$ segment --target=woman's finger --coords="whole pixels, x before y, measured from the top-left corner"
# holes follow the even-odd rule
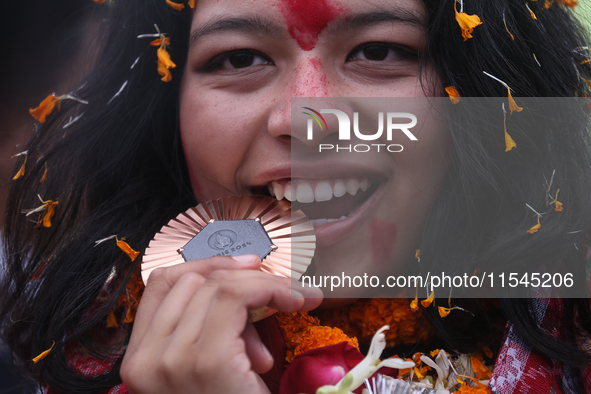
[[[217,269],[232,270],[259,270],[261,262],[257,255],[245,255],[234,257],[216,257],[189,262],[170,267],[155,270],[151,275],[139,306],[129,346],[131,351],[139,344],[153,321],[158,310],[162,309],[162,316],[155,321],[163,326],[161,330],[166,331],[174,327],[187,304],[195,292],[198,280],[196,276],[205,278]],[[189,274],[192,278],[183,283],[183,287],[171,295],[171,291],[185,274]],[[185,294],[176,306],[176,297]],[[160,307],[167,297],[169,299],[164,308]]]
[[[243,332],[242,337],[245,343],[246,348],[246,352],[252,364],[253,371],[259,374],[267,372],[272,368],[274,361],[272,355],[262,342],[255,328],[251,323],[247,323]]]

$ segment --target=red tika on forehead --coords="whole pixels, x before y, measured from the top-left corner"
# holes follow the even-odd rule
[[[295,39],[300,47],[306,51],[312,50],[315,46],[319,35],[322,31],[333,20],[346,10],[329,3],[329,0],[281,0],[281,11],[287,22],[290,35]]]

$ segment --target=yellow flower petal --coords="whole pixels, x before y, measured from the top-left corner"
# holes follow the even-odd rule
[[[17,173],[12,179],[12,180],[16,180],[25,175],[25,165],[27,161],[27,157],[29,156],[25,156],[25,159],[22,165]]]
[[[457,5],[458,4],[454,3],[455,18],[461,28],[463,37],[465,41],[472,37],[471,33],[475,27],[482,24],[482,23],[478,15],[469,15],[463,12],[459,13],[457,10]]]
[[[50,349],[44,351],[40,354],[31,360],[36,364],[37,363],[48,356],[54,347],[55,345],[55,341],[53,341],[52,345],[50,348]]]
[[[57,201],[53,201],[49,200],[47,203],[46,207],[46,211],[43,217],[42,222],[43,227],[47,228],[51,227],[51,218],[54,216],[55,212],[55,206],[59,204],[59,202]]]
[[[169,82],[172,78],[172,76],[169,70],[171,68],[175,68],[176,66],[172,61],[169,54],[162,45],[157,51],[158,61],[158,73],[162,76],[161,80],[165,82]]]
[[[130,257],[132,262],[136,259],[139,254],[139,252],[134,250],[125,242],[125,237],[120,240],[116,238],[116,242],[118,247],[123,251]]]
[[[111,311],[108,316],[107,319],[106,329],[107,328],[118,328],[119,326],[117,322],[116,318],[113,311]]]
[[[541,226],[542,225],[538,222],[537,224],[530,228],[526,233],[533,234],[539,230]]]
[[[506,129],[504,133],[505,137],[505,141],[506,147],[505,152],[507,152],[513,149],[514,148],[516,148],[516,144],[512,138],[507,132]]]
[[[449,314],[453,308],[444,308],[446,307],[439,306],[438,309],[439,314],[441,318],[443,318],[449,315]]]
[[[511,114],[514,112],[521,112],[523,109],[523,107],[519,107],[516,103],[511,94],[510,89],[508,89],[508,95],[510,112]]]
[[[563,204],[561,202],[557,201],[555,201],[555,211],[561,212],[562,210],[563,212]]]
[[[180,11],[184,9],[184,5],[179,3],[175,3],[169,0],[166,0],[166,2],[169,6],[178,11]]]
[[[421,301],[421,305],[425,308],[429,307],[434,300],[434,291],[432,291],[430,295],[427,299]]]
[[[45,123],[47,116],[52,113],[56,105],[59,101],[59,98],[52,94],[44,99],[37,108],[33,108],[29,109],[30,114],[37,120],[41,123]]]
[[[418,311],[419,307],[418,306],[418,298],[416,298],[411,302],[410,307],[411,311],[414,312]]]
[[[460,99],[460,96],[458,92],[454,86],[450,86],[445,88],[445,91],[448,93],[449,97],[453,104],[455,104],[459,103]]]
[[[45,182],[47,178],[48,170],[47,163],[45,163],[45,168],[44,172],[40,181],[40,183],[44,183]]]

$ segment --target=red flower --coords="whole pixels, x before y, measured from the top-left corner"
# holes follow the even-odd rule
[[[307,351],[296,356],[293,361],[287,368],[281,379],[280,388],[280,394],[298,394],[302,393],[311,394],[315,394],[317,389],[325,385],[334,385],[340,381],[351,369],[365,358],[357,349],[345,342],[336,344]]]

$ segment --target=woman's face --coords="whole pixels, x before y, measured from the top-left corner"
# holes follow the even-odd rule
[[[200,202],[229,195],[266,193],[270,189],[280,196],[292,190],[292,199],[308,201],[311,189],[317,199],[331,200],[301,205],[314,221],[318,245],[316,256],[317,274],[371,275],[385,272],[383,267],[408,266],[419,244],[424,223],[446,169],[450,138],[442,120],[428,117],[420,120],[418,141],[403,140],[404,151],[352,157],[329,153],[317,160],[304,161],[291,153],[294,146],[301,152],[317,152],[319,147],[292,131],[291,104],[292,97],[323,97],[327,108],[334,104],[332,97],[409,97],[440,96],[440,91],[424,91],[437,77],[431,66],[419,70],[418,54],[426,50],[426,12],[419,0],[199,0],[195,8],[187,66],[183,77],[180,114],[182,140],[194,192]],[[340,196],[342,187],[355,189],[369,180],[368,190]],[[327,202],[338,208],[322,209]],[[329,123],[329,129],[336,132],[339,128]]]

